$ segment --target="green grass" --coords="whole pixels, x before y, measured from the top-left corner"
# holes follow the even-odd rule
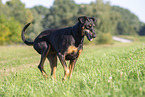
[[[45,96],[46,97],[93,97],[100,96],[107,97],[105,96],[116,97],[120,96],[127,97],[135,97],[133,96],[143,97],[145,94],[145,44],[141,43],[121,44],[120,43],[112,45],[96,46],[91,45],[87,46],[84,46],[84,49],[81,55],[76,64],[73,74],[72,78],[62,83],[62,79],[64,72],[60,62],[58,62],[58,66],[56,74],[57,80],[55,81],[50,78],[46,79],[42,76],[40,72],[37,68],[40,59],[40,55],[35,52],[32,47],[22,46],[1,46],[0,49],[0,96],[9,97],[15,96],[17,97],[21,96],[28,97],[37,97],[35,96],[41,97]],[[50,67],[48,61],[46,60],[45,64],[45,69],[48,75],[50,75]]]

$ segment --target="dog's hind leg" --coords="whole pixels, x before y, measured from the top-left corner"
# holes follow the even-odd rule
[[[50,46],[49,46],[43,50],[41,54],[41,58],[40,63],[38,67],[41,72],[43,75],[44,76],[47,78],[47,75],[45,71],[44,72],[44,68],[43,68],[46,57],[47,57],[50,50]]]
[[[56,79],[56,75],[57,61],[57,55],[55,54],[49,54],[47,57],[50,63],[51,71],[51,76],[55,79]]]

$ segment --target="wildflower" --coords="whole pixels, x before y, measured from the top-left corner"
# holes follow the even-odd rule
[[[112,80],[112,76],[108,78],[110,79],[111,80]]]
[[[140,86],[139,91],[142,91],[142,87],[141,88]]]
[[[112,82],[110,81],[112,80],[108,80],[108,83]]]
[[[109,84],[112,80],[112,76],[110,76],[108,82]]]
[[[123,72],[120,72],[120,77],[124,76],[123,75]]]

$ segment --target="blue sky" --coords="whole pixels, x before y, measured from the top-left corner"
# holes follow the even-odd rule
[[[145,8],[145,0],[104,0],[106,3],[106,1],[110,1],[111,6],[112,5],[115,5],[128,9],[133,13],[138,16],[141,21],[145,23],[145,10],[144,12]],[[25,2],[26,7],[29,8],[30,8],[36,5],[42,5],[46,7],[48,7],[52,6],[52,5],[54,1],[55,0],[21,0],[24,4]],[[91,2],[92,1],[97,1],[95,0],[74,0],[77,4],[84,3],[86,4]],[[2,0],[3,4],[5,1],[9,1],[7,0]]]

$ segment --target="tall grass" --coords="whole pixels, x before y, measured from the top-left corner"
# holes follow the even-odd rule
[[[50,78],[46,79],[42,76],[40,72],[37,68],[37,64],[39,63],[40,57],[31,47],[21,46],[10,46],[0,47],[1,50],[0,53],[0,96],[4,96],[8,97],[15,96],[19,97],[20,96],[29,97],[27,96],[34,97],[45,97],[43,96],[50,97],[89,97],[104,96],[102,97],[109,96],[115,96],[132,97],[136,96],[143,97],[145,94],[145,45],[141,43],[134,43],[130,44],[118,44],[111,46],[84,46],[84,49],[80,57],[77,62],[73,73],[73,77],[64,82],[63,83],[62,79],[64,71],[59,61],[57,70],[56,75],[57,76],[56,81]],[[49,76],[50,74],[50,68],[49,64],[46,59],[45,66],[45,70]]]

